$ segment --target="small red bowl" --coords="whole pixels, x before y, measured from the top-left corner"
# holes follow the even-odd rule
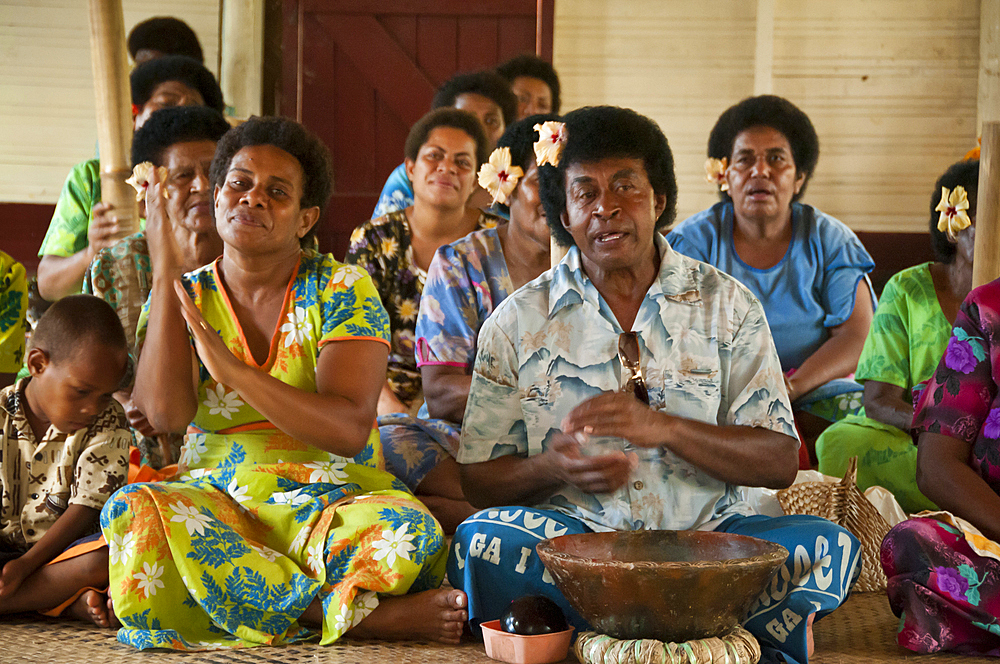
[[[536,635],[523,635],[508,633],[501,629],[499,620],[492,620],[481,624],[487,657],[512,664],[548,664],[563,661],[567,656],[574,629],[571,627],[565,631]]]

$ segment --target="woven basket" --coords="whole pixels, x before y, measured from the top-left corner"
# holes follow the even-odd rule
[[[861,575],[854,589],[859,592],[880,592],[886,590],[887,580],[880,563],[879,550],[883,539],[890,529],[889,525],[873,505],[856,486],[857,457],[852,457],[844,477],[839,483],[809,482],[794,485],[777,493],[777,498],[785,514],[804,514],[822,517],[844,527],[861,541],[863,565]]]

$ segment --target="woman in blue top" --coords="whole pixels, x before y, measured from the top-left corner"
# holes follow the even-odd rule
[[[721,269],[746,285],[762,303],[786,378],[786,387],[797,411],[812,414],[797,419],[805,439],[814,438],[826,424],[860,408],[860,385],[847,378],[854,372],[872,319],[875,299],[867,276],[875,263],[853,232],[845,224],[799,201],[818,161],[819,147],[815,129],[806,114],[784,98],[768,95],[745,99],[724,112],[709,135],[709,163],[715,163],[723,201],[679,223],[667,237],[673,249]]]

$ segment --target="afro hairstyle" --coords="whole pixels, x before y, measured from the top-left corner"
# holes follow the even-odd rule
[[[168,81],[177,81],[199,92],[204,100],[206,106],[222,113],[224,109],[223,96],[220,87],[212,73],[197,61],[185,56],[173,55],[149,60],[137,66],[130,75],[131,95],[133,104],[140,107],[146,104],[152,96],[157,86]]]
[[[529,164],[535,159],[533,144],[538,140],[538,133],[534,128],[536,124],[541,124],[548,121],[560,121],[560,116],[553,114],[538,114],[522,119],[507,127],[504,133],[497,142],[497,149],[507,147],[511,154],[511,165],[519,167],[526,173]],[[505,212],[509,211],[509,205],[497,203],[497,206]]]
[[[165,55],[182,55],[193,59],[203,64],[204,60],[202,48],[194,31],[182,20],[172,17],[153,17],[139,23],[133,27],[128,36],[127,47],[130,55],[134,61],[139,51],[144,49],[157,51]]]
[[[489,143],[481,122],[472,113],[449,107],[442,107],[429,112],[414,124],[407,137],[404,147],[404,156],[411,161],[416,161],[420,150],[433,130],[439,127],[451,127],[465,132],[473,139],[476,145],[476,169],[489,158]]]
[[[303,171],[303,192],[300,202],[302,208],[319,207],[321,215],[325,209],[331,195],[333,180],[331,160],[329,151],[321,139],[301,124],[287,118],[251,116],[247,121],[228,131],[219,141],[211,167],[210,177],[214,186],[223,187],[233,157],[243,148],[260,145],[269,145],[280,149],[297,159]],[[313,243],[318,223],[300,240],[304,247]]]
[[[551,64],[534,54],[524,54],[516,56],[497,66],[496,71],[512,85],[515,79],[522,76],[538,79],[544,82],[549,88],[552,100],[552,113],[558,113],[561,105],[561,87],[557,73]]]
[[[666,206],[654,225],[657,230],[666,229],[676,217],[677,189],[673,156],[667,140],[655,121],[630,109],[610,106],[596,106],[578,109],[566,114],[562,119],[566,126],[567,139],[557,167],[546,164],[539,168],[539,190],[552,236],[561,246],[574,246],[573,238],[560,221],[566,210],[565,175],[570,165],[598,161],[609,158],[634,158],[643,160],[646,173],[655,194],[666,196]]]
[[[511,90],[509,82],[494,71],[486,70],[473,72],[458,74],[441,85],[434,95],[431,108],[435,109],[454,106],[457,96],[468,93],[477,94],[492,100],[501,110],[506,126],[516,121],[518,103],[517,98]]]
[[[732,160],[732,151],[737,136],[746,129],[761,126],[770,127],[784,135],[790,146],[797,174],[804,174],[805,178],[802,187],[792,200],[797,202],[803,195],[810,178],[814,172],[819,158],[819,142],[815,129],[808,116],[791,102],[773,94],[747,98],[727,109],[719,118],[711,131],[708,142],[708,157]],[[731,200],[727,192],[719,192],[722,200]]]
[[[946,187],[951,190],[958,186],[962,186],[966,191],[969,203],[969,216],[975,219],[978,198],[979,160],[957,162],[950,166],[935,184],[930,203],[930,223],[931,243],[934,256],[937,261],[948,264],[954,262],[957,250],[955,243],[949,237],[946,231],[940,231],[937,227],[940,213],[935,209],[942,199],[942,187]]]
[[[168,148],[176,143],[207,140],[216,144],[231,126],[218,111],[207,107],[191,106],[166,107],[155,112],[133,135],[131,154],[133,166],[145,162],[150,162],[157,166],[162,166],[163,154]]]
[[[30,346],[46,352],[51,363],[57,363],[74,358],[79,353],[93,347],[96,343],[128,353],[129,345],[122,325],[114,308],[101,298],[83,294],[76,294],[62,298],[51,305],[40,318],[31,337]]]

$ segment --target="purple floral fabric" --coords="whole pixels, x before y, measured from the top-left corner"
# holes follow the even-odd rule
[[[966,654],[1000,656],[1000,562],[974,553],[957,529],[932,519],[916,518],[897,525],[882,542],[881,561],[887,576],[889,601],[901,621],[897,639],[900,645],[918,652],[954,651]],[[969,464],[995,492],[1000,493],[1000,374],[1000,279],[973,290],[961,306],[945,353],[914,408],[913,431],[936,433],[964,441],[970,446]]]
[[[887,592],[892,609],[901,619],[897,639],[900,645],[914,651],[925,653],[951,651],[969,655],[1000,656],[1000,561],[978,555],[956,528],[930,518],[914,518],[903,522],[892,529],[883,541],[881,548],[881,562],[888,578]]]
[[[916,434],[927,432],[937,433],[965,441],[971,446],[970,464],[995,492],[1000,492],[1000,347],[1000,279],[972,291],[961,306],[946,352],[915,406],[913,429]]]

